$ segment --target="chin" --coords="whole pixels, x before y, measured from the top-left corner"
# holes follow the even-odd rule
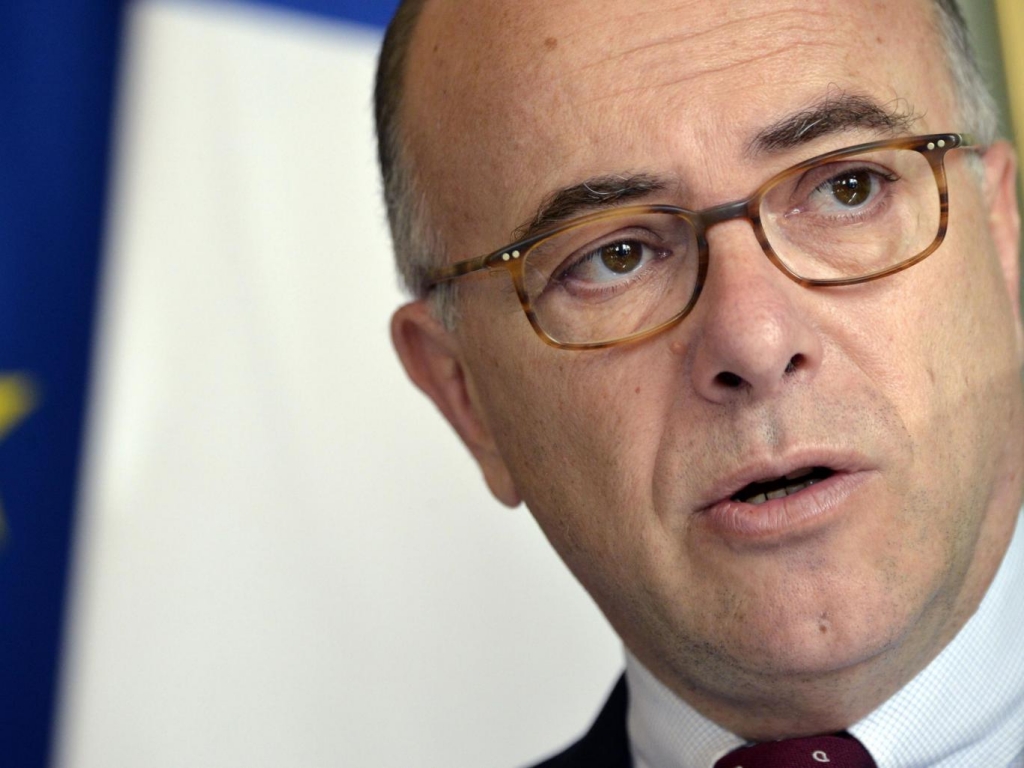
[[[819,677],[825,678],[847,672],[867,663],[878,662],[898,647],[899,641],[906,633],[904,628],[888,628],[884,632],[864,631],[860,627],[846,628],[826,619],[820,621],[800,622],[794,627],[782,631],[777,627],[765,635],[762,642],[752,647],[744,644],[738,651],[737,662],[751,673],[775,678],[779,676],[808,678]]]
[[[723,667],[730,667],[749,682],[760,681],[767,685],[777,685],[781,679],[808,682],[815,679],[837,681],[845,675],[856,675],[862,670],[908,664],[908,659],[920,658],[914,647],[927,643],[929,627],[921,621],[926,612],[913,609],[876,592],[877,600],[863,593],[856,598],[831,600],[801,607],[795,601],[748,613],[740,620],[722,627],[722,634],[713,631],[701,642],[690,646],[702,648],[707,656],[716,656],[714,667],[719,673]]]

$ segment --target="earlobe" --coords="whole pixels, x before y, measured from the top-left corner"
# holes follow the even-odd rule
[[[423,300],[404,305],[395,312],[391,325],[392,340],[402,364],[410,378],[435,404],[455,430],[476,460],[493,495],[500,501],[510,507],[518,505],[521,499],[484,417],[461,356],[458,341],[433,315]]]
[[[1018,355],[1024,360],[1024,329],[1021,322],[1020,298],[1020,215],[1017,200],[1017,162],[1015,153],[1011,145],[1004,141],[998,141],[986,150],[984,157],[985,179],[985,190],[989,227],[997,252],[1016,320]]]

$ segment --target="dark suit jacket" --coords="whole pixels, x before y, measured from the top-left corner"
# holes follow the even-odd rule
[[[584,737],[566,750],[535,766],[535,768],[632,768],[632,762],[626,730],[626,717],[628,701],[628,691],[624,675],[618,682],[597,719]]]

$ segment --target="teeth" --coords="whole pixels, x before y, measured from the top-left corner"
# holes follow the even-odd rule
[[[798,492],[820,481],[816,478],[812,478],[806,481],[791,484],[783,488],[768,492],[767,494],[761,493],[745,500],[748,504],[758,505],[763,503],[768,500],[781,498]],[[804,472],[799,475],[804,476],[808,473]],[[788,475],[785,479],[791,479]]]

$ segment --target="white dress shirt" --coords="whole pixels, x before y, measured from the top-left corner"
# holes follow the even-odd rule
[[[1018,524],[1006,556],[978,609],[953,640],[925,669],[883,705],[848,729],[867,747],[880,768],[1024,768],[1024,524]],[[627,724],[635,768],[711,768],[719,758],[745,743],[742,739],[703,717],[675,695],[627,652],[626,673],[630,699]]]

